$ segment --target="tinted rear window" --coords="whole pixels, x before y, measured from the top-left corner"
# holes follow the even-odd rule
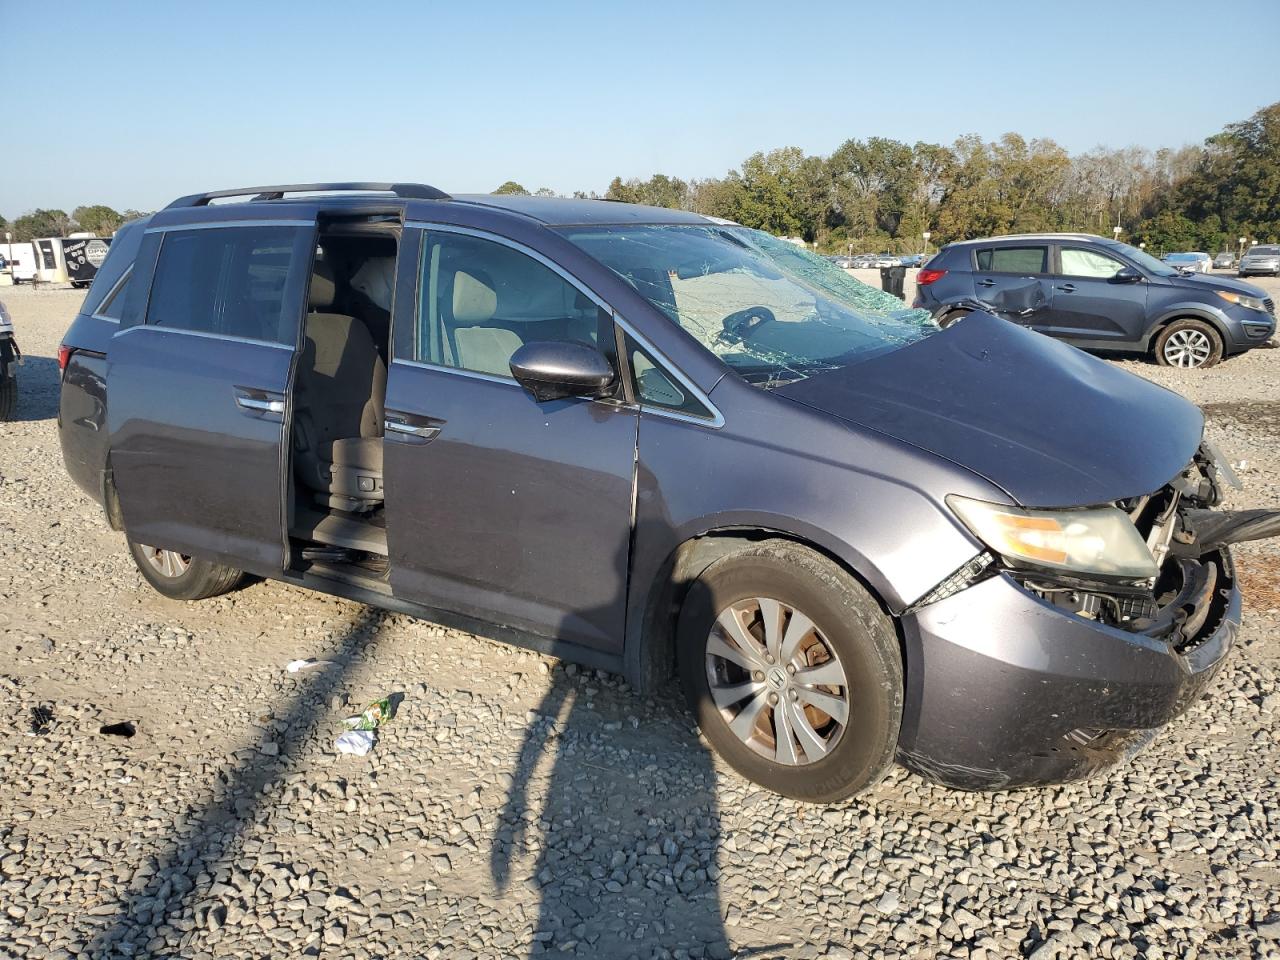
[[[1017,273],[1046,273],[1048,246],[1027,246],[1025,247],[1001,247],[984,249],[977,251],[977,264],[979,270],[994,272]]]
[[[283,317],[284,293],[297,227],[245,227],[168,232],[164,234],[147,312],[147,324],[219,335],[293,344],[297,319]]]

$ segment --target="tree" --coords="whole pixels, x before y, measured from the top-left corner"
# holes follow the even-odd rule
[[[505,182],[492,192],[496,195],[518,195],[529,196],[529,191],[517,182],[509,180]]]
[[[109,206],[102,205],[79,206],[72,212],[72,218],[78,226],[80,230],[94,233],[99,236],[109,236],[117,230],[124,221],[123,216]]]
[[[38,209],[17,218],[11,226],[15,241],[25,241],[45,237],[61,237],[71,232],[72,221],[64,211],[56,209],[52,210]]]
[[[555,191],[548,187],[543,186],[537,189],[534,194],[535,196],[544,197],[556,197],[557,195]]]

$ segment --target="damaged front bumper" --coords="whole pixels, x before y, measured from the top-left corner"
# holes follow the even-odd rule
[[[1228,544],[1280,534],[1280,513],[1273,511],[1226,512],[1208,509],[1221,501],[1215,451],[1208,447],[1186,471],[1159,492],[1124,504],[1155,555],[1160,574],[1150,581],[1107,584],[1011,567],[984,553],[905,613],[902,619],[907,667],[906,700],[898,757],[904,765],[943,784],[964,789],[997,789],[1082,779],[1132,755],[1204,693],[1224,661],[1239,628],[1242,603]]]
[[[1233,644],[1240,622],[1241,600],[1228,550],[1205,559],[1220,573],[1201,632],[1179,650],[1173,643],[1065,612],[1003,572],[903,618],[907,658],[906,703],[898,757],[904,765],[945,785],[965,789],[996,789],[1083,779],[1133,754],[1150,740],[1156,730],[1181,714],[1206,690]]]

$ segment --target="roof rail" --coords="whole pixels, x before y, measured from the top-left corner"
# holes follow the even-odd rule
[[[360,182],[336,182],[304,184],[259,186],[206,192],[182,197],[169,204],[166,209],[207,206],[212,200],[232,197],[247,196],[254,200],[279,200],[287,193],[338,192],[390,192],[403,199],[445,200],[452,199],[449,195],[434,187],[425,184]]]

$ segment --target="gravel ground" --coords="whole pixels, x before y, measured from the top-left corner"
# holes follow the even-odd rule
[[[1248,592],[1240,644],[1210,694],[1129,764],[1087,783],[1043,790],[979,794],[952,793],[898,769],[865,798],[828,808],[806,806],[752,789],[711,757],[674,694],[641,700],[618,680],[481,639],[286,586],[261,582],[203,604],[169,602],[147,588],[97,509],[64,476],[56,437],[56,345],[81,296],[71,291],[2,289],[27,353],[17,422],[0,424],[0,707],[9,731],[0,746],[0,957],[510,957],[544,953],[596,957],[1235,957],[1280,957],[1280,742],[1273,722],[1280,713],[1280,548],[1252,545],[1238,553]],[[1165,371],[1135,360],[1122,365],[1205,403],[1213,436],[1241,468],[1247,486],[1234,505],[1280,507],[1280,352],[1261,349],[1208,372]],[[336,755],[332,743],[349,708],[395,692],[405,698],[368,758]],[[306,656],[334,660],[334,667],[289,676],[284,664]],[[133,724],[132,738],[101,732],[120,721]]]

